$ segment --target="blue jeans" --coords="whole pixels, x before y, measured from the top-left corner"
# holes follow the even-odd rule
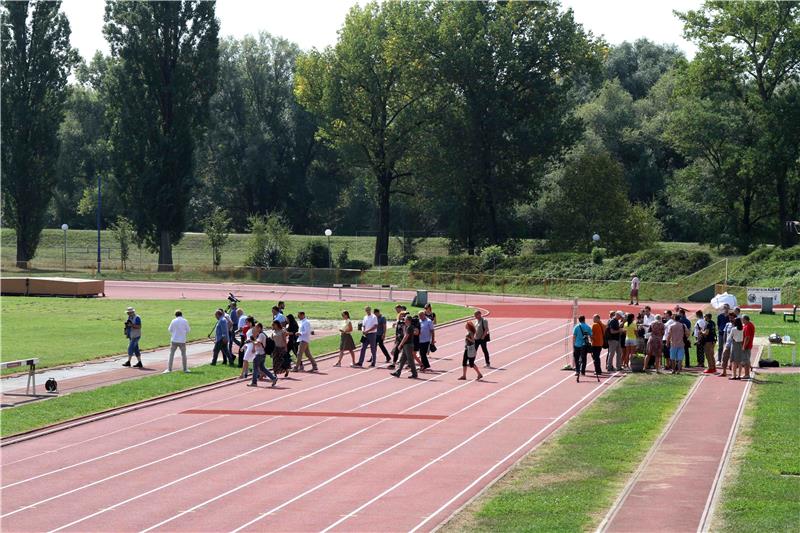
[[[375,364],[376,360],[377,344],[377,335],[375,331],[370,333],[364,334],[365,340],[362,344],[358,365],[363,365],[367,348],[369,345],[371,352],[372,356],[370,360],[371,364]]]
[[[265,366],[265,353],[260,355],[256,355],[253,362],[253,372],[252,377],[251,384],[256,385],[259,377],[259,373],[264,373],[270,381],[275,381],[275,377]]]
[[[139,359],[141,356],[139,346],[139,342],[140,336],[135,338],[129,338],[128,355],[130,357],[136,355]]]
[[[211,364],[216,366],[217,359],[220,351],[222,352],[223,358],[223,364],[229,363],[233,364],[233,358],[228,348],[227,339],[223,339],[216,341],[213,350],[212,360]]]

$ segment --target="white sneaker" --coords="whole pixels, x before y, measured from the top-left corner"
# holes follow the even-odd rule
[[[169,369],[167,369],[163,371],[162,374],[167,374],[171,372]]]

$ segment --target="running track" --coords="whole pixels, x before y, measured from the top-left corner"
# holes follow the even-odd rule
[[[280,382],[278,389],[248,388],[239,383],[3,447],[0,528],[4,531],[253,531],[407,531],[432,529],[618,379],[575,383],[573,375],[559,370],[563,364],[570,324],[563,319],[497,318],[492,319],[492,351],[495,370],[485,372],[485,382],[460,381],[463,331],[460,326],[442,328],[437,334],[439,349],[432,360],[435,373],[422,375],[421,380],[395,379],[382,369],[331,368],[331,360],[321,364],[321,374],[303,374],[295,379]],[[226,414],[226,410],[261,411],[252,415]],[[187,410],[203,410],[202,414],[186,414]]]

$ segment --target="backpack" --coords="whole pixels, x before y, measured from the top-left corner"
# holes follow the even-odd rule
[[[266,336],[266,340],[264,348],[267,355],[272,355],[275,349],[276,345],[274,341],[270,336]]]
[[[759,362],[759,367],[763,368],[766,367],[780,367],[780,365],[779,361],[772,359],[761,359]]]

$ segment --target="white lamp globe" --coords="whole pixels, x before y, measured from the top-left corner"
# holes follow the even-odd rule
[[[324,232],[325,236],[330,237],[332,234],[332,230],[330,229],[326,229]]]
[[[600,238],[600,235],[596,233],[592,236],[592,240],[595,242],[599,242]]]
[[[61,225],[61,229],[65,231],[68,230],[69,227],[68,224],[64,223]]]

